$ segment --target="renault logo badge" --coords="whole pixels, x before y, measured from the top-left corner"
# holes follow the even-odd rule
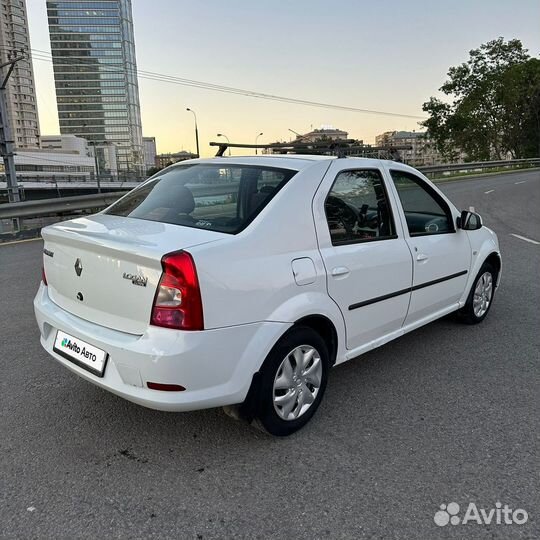
[[[80,276],[82,272],[83,268],[81,260],[78,258],[77,258],[74,266],[77,276]]]

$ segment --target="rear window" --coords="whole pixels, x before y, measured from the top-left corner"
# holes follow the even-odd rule
[[[105,213],[120,216],[136,218],[234,234],[245,228],[296,172],[292,170],[258,166],[193,164],[173,167],[163,171],[110,207]]]

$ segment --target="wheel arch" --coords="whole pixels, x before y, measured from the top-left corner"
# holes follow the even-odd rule
[[[261,370],[264,362],[283,338],[296,328],[303,327],[307,327],[313,330],[320,335],[324,342],[328,345],[328,349],[330,356],[330,368],[336,363],[339,344],[339,335],[336,327],[330,318],[324,315],[316,313],[314,314],[303,315],[291,324],[277,337],[262,363],[257,370],[253,373],[251,382],[245,398],[243,402],[235,405],[223,407],[226,414],[236,419],[242,419],[252,422],[254,418],[254,411],[257,409],[260,397],[261,379]]]
[[[502,264],[501,255],[497,252],[491,252],[485,259],[483,264],[488,263],[492,265],[495,269],[497,273],[495,281],[498,287],[500,273],[501,273]]]
[[[500,253],[498,241],[496,234],[487,227],[483,227],[475,231],[465,231],[469,239],[472,252],[472,259],[467,282],[463,295],[460,300],[460,307],[464,306],[467,300],[476,277],[482,266],[487,262],[493,265],[497,272],[496,287],[500,283],[502,268],[502,259]]]
[[[492,264],[496,270],[497,274],[495,281],[496,287],[498,287],[500,280],[502,265],[502,260],[499,252],[492,250],[488,251],[486,248],[487,254],[481,257],[478,257],[469,274],[469,278],[464,293],[460,302],[461,306],[464,306],[472,288],[479,271],[486,262]]]
[[[338,333],[336,328],[332,321],[326,316],[319,314],[314,314],[305,316],[295,321],[293,327],[304,326],[311,328],[321,336],[327,345],[330,356],[330,363],[332,366],[336,363],[338,348]]]

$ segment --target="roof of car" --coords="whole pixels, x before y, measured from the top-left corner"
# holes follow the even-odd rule
[[[182,166],[183,164],[192,163],[228,165],[232,164],[243,165],[256,165],[268,167],[276,167],[299,171],[308,167],[315,162],[337,160],[336,156],[301,154],[274,154],[272,155],[264,154],[256,156],[252,155],[246,156],[227,156],[207,158],[202,158],[178,162],[170,167]],[[380,166],[381,162],[385,162],[401,168],[410,169],[410,167],[402,163],[388,160],[382,160],[375,158],[368,158],[351,156],[342,158],[345,162],[351,163],[351,167],[360,166]]]
[[[335,160],[337,156],[290,154],[277,154],[271,155],[266,154],[255,156],[229,156],[206,158],[201,158],[188,161],[191,163],[214,164],[221,164],[256,165],[272,167],[277,167],[295,170],[301,170],[313,164],[313,162]],[[182,161],[172,166],[186,164],[187,161]]]

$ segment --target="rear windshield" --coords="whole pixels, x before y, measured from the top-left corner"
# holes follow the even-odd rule
[[[104,213],[121,216],[136,218],[234,234],[245,228],[272,198],[297,171],[260,166],[192,164],[172,167],[163,171],[110,207]]]

